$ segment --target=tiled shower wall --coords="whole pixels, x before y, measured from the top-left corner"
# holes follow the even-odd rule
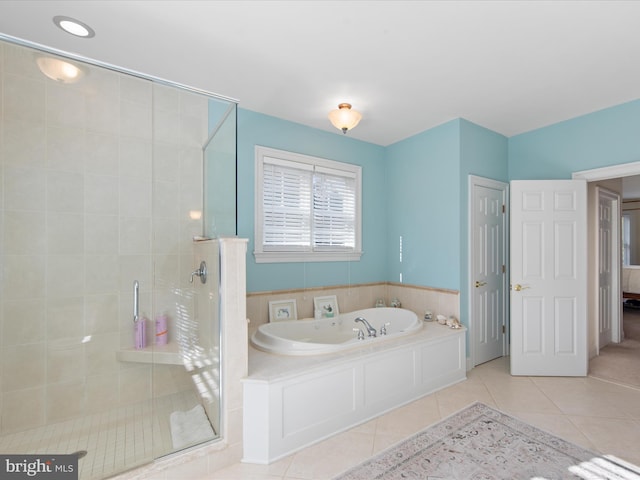
[[[140,282],[141,310],[150,317],[165,310],[174,320],[176,297],[187,286],[193,262],[192,236],[201,234],[202,174],[202,148],[207,136],[207,98],[101,68],[89,67],[89,74],[76,84],[63,85],[45,77],[36,67],[33,50],[0,41],[0,183],[0,264],[2,268],[0,295],[0,433],[21,430],[150,399],[152,393],[163,394],[189,386],[183,367],[161,366],[117,362],[116,350],[133,347],[132,286],[134,278]]]

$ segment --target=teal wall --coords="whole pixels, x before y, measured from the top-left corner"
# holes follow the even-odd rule
[[[383,281],[403,282],[408,284],[460,290],[461,321],[467,324],[469,291],[468,269],[468,175],[472,174],[505,182],[514,179],[570,178],[572,172],[617,164],[640,161],[640,101],[634,101],[509,138],[463,119],[456,119],[386,147],[379,146],[241,109],[238,113],[238,206],[239,212],[238,235],[250,239],[247,268],[247,291],[257,291]],[[253,257],[254,145],[262,145],[357,164],[363,166],[363,255],[360,262],[256,264]],[[403,262],[399,258],[399,237],[403,239]]]
[[[509,178],[513,180],[540,179],[569,179],[572,172],[619,164],[640,161],[640,100],[636,100],[512,137],[508,139]]]
[[[454,289],[458,290],[460,283],[460,181],[460,120],[453,120],[387,147],[386,156],[386,174],[388,182],[386,217],[389,266],[389,281],[399,282],[401,272],[403,283]],[[399,262],[399,241],[402,235],[403,261]]]
[[[401,272],[403,282],[408,284],[460,290],[460,320],[467,325],[468,311],[468,176],[471,174],[506,182],[508,178],[507,138],[492,131],[462,119],[456,119],[387,147],[387,176],[389,180],[389,196],[387,214],[389,229],[388,245],[389,271],[389,280],[398,282]],[[403,260],[400,264],[398,248],[400,235],[403,240]]]
[[[386,281],[388,276],[386,262],[387,247],[386,240],[387,225],[386,220],[387,182],[385,178],[385,148],[377,145],[356,140],[348,136],[323,131],[243,109],[238,109],[237,157],[238,169],[238,236],[249,239],[247,259],[247,292],[313,287],[318,286]],[[360,262],[257,263],[253,255],[254,245],[254,205],[255,177],[254,173],[255,155],[255,144],[358,165],[362,166],[363,202],[363,253]]]
[[[468,175],[472,174],[507,182],[507,138],[463,119],[456,119],[386,147],[382,147],[242,109],[238,109],[238,235],[249,239],[247,262],[247,291],[251,292],[383,281],[403,282],[407,284],[460,290],[460,320],[468,326]],[[357,164],[363,166],[363,255],[360,262],[298,263],[257,264],[253,256],[254,238],[255,144]],[[402,261],[400,261],[400,237],[402,237]]]
[[[468,210],[468,191],[469,175],[474,175],[508,183],[508,140],[505,136],[465,120],[461,120],[460,125],[461,130],[460,155],[460,178],[461,208],[459,217],[461,246],[460,251],[460,284],[458,288],[460,292],[460,317],[463,324],[468,325],[468,313],[470,289],[468,258],[469,245]]]
[[[386,147],[379,146],[246,110],[238,109],[238,236],[249,238],[247,262],[247,288],[248,292],[383,281],[399,282],[401,273],[403,283],[461,291],[461,319],[465,324],[467,315],[467,203],[468,173],[507,181],[507,139],[501,135],[462,119],[456,119]],[[363,166],[363,255],[360,262],[256,264],[252,253],[254,248],[254,145],[260,145],[357,164]],[[402,239],[402,263],[399,254],[400,236]]]

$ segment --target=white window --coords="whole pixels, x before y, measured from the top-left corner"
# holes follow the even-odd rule
[[[256,146],[255,255],[257,263],[278,262],[331,261],[359,260],[361,253],[361,166],[354,165],[260,146]]]

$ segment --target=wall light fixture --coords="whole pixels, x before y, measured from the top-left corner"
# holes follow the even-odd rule
[[[51,79],[66,84],[75,83],[85,76],[86,70],[81,66],[66,60],[43,55],[36,55],[36,62],[38,67],[42,73]]]

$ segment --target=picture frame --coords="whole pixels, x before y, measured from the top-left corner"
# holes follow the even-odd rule
[[[319,309],[322,313],[322,318],[330,318],[339,315],[339,310],[336,295],[326,296],[314,297],[314,311]]]
[[[272,322],[290,320],[297,320],[297,307],[295,298],[286,300],[269,301],[269,321]]]

